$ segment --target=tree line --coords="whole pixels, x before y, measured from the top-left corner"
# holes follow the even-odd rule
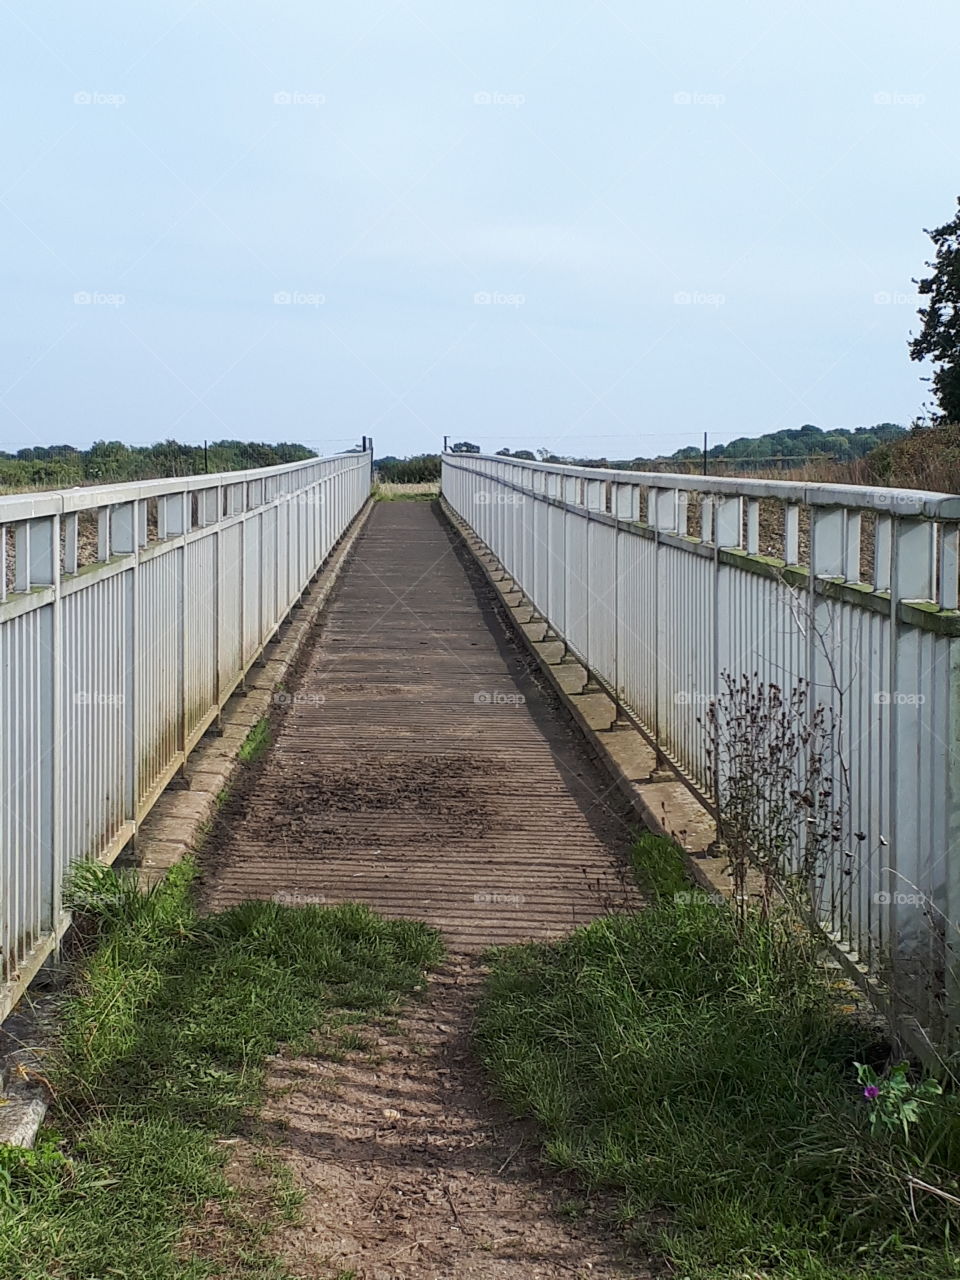
[[[146,446],[131,446],[118,441],[98,441],[85,450],[69,445],[35,446],[11,453],[0,450],[0,485],[10,488],[37,486],[63,488],[87,484],[126,482],[255,468],[300,461],[316,456],[313,451],[300,444],[250,442],[231,440],[214,441],[204,446],[181,444],[173,439]]]
[[[814,459],[848,463],[862,457],[880,444],[887,444],[905,435],[907,430],[898,424],[883,423],[871,427],[839,428],[826,431],[809,423],[797,429],[769,433],[756,437],[741,437],[727,444],[715,444],[706,450],[707,464],[735,463],[739,469],[789,467]],[[669,455],[623,459],[561,455],[544,448],[511,450],[505,447],[497,450],[496,456],[559,464],[618,469],[662,471],[700,469],[704,460],[703,449],[690,445]],[[391,456],[376,460],[375,465],[382,479],[396,483],[419,483],[440,478],[440,455],[429,454],[401,459]],[[461,441],[450,446],[453,453],[480,453],[480,447],[471,441]]]

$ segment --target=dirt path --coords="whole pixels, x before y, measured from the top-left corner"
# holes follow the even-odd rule
[[[355,1276],[359,1280],[548,1280],[561,1277],[640,1278],[651,1273],[625,1258],[620,1244],[594,1221],[582,1198],[559,1178],[541,1174],[528,1128],[509,1121],[487,1098],[469,1046],[469,1021],[481,978],[476,959],[453,961],[429,981],[422,1003],[405,1013],[397,1027],[365,1032],[374,1044],[339,1063],[322,1058],[300,1058],[277,1063],[263,1120],[306,1197],[300,1226],[285,1230],[273,1245],[295,1275],[309,1277]]]

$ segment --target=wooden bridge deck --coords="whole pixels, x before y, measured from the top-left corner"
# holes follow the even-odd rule
[[[493,944],[558,935],[624,901],[623,869],[631,831],[607,777],[597,770],[494,607],[491,591],[434,509],[424,502],[380,502],[370,516],[288,690],[279,695],[270,748],[221,811],[205,866],[208,903],[216,909],[247,898],[272,898],[289,903],[363,901],[388,916],[412,916],[440,926],[451,949],[471,953]]]

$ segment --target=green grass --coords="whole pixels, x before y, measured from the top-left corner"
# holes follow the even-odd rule
[[[499,949],[476,1023],[477,1044],[494,1089],[516,1114],[535,1117],[549,1162],[576,1175],[587,1191],[605,1190],[626,1235],[642,1249],[664,1256],[688,1280],[937,1280],[960,1275],[957,1207],[930,1193],[909,1194],[906,1178],[912,1174],[954,1195],[960,1194],[960,1109],[951,1095],[927,1110],[908,1146],[894,1137],[871,1138],[853,1061],[880,1061],[874,1034],[845,1015],[809,940],[797,929],[751,917],[739,929],[734,913],[674,878],[679,856],[645,839],[637,853],[638,867],[656,899],[643,912],[600,919],[560,943]]]
[[[238,750],[238,759],[245,764],[252,763],[262,756],[269,745],[270,737],[270,725],[267,717],[261,717],[251,729]]]
[[[634,874],[641,888],[658,899],[672,898],[678,894],[689,894],[692,889],[686,870],[682,853],[671,840],[651,834],[645,833],[636,840],[631,850],[631,861]]]
[[[402,996],[420,987],[424,969],[438,961],[441,946],[435,932],[413,921],[384,921],[362,906],[288,908],[272,902],[250,902],[222,914],[199,917],[191,903],[191,864],[182,863],[148,895],[141,894],[131,879],[107,870],[86,868],[73,884],[72,902],[96,942],[63,1009],[63,1031],[54,1078],[53,1124],[34,1153],[8,1149],[0,1156],[0,1277],[22,1280],[100,1280],[109,1276],[154,1280],[199,1280],[200,1276],[278,1278],[283,1271],[269,1259],[266,1234],[295,1209],[296,1193],[261,1160],[258,1195],[230,1190],[222,1166],[230,1147],[216,1140],[254,1131],[266,1057],[283,1045],[317,1051],[313,1033],[348,1018],[351,1027],[395,1007]],[[219,1253],[193,1229],[210,1201],[219,1202]]]

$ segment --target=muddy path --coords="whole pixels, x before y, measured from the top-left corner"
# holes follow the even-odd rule
[[[300,1224],[282,1229],[272,1246],[294,1275],[312,1278],[350,1276],[360,1280],[519,1280],[646,1277],[653,1274],[629,1255],[580,1193],[562,1178],[541,1169],[531,1127],[511,1121],[489,1097],[470,1047],[469,1030],[483,971],[475,958],[452,960],[428,980],[421,1000],[394,1024],[361,1029],[370,1046],[347,1053],[342,1063],[317,1056],[278,1061],[271,1074],[263,1121],[267,1136],[305,1194]]]

